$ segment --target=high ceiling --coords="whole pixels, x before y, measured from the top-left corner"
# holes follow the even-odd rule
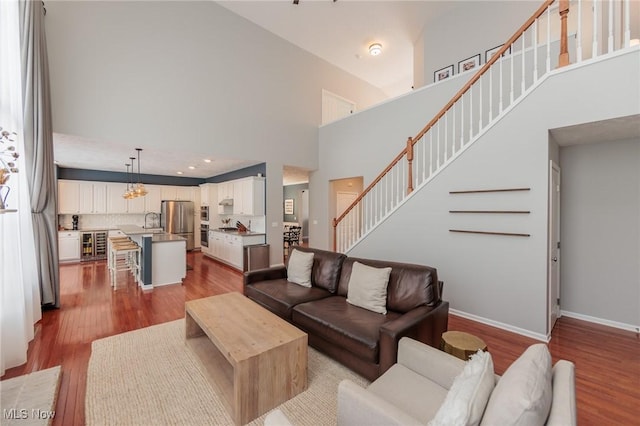
[[[454,1],[415,1],[301,0],[296,6],[290,0],[264,0],[260,1],[220,1],[219,4],[299,47],[366,81],[382,90],[391,97],[410,91],[413,80],[413,43],[417,39],[426,23],[461,4]],[[136,153],[132,148],[102,141],[98,142],[63,134],[54,134],[55,159],[63,167],[126,172],[125,160]],[[182,151],[178,157],[174,153],[146,151],[142,153],[142,172],[146,174],[175,175],[179,171],[184,171],[184,176],[206,178],[252,165],[261,162],[224,158],[211,158],[212,163],[205,163],[203,154]],[[285,171],[285,183],[299,183],[307,172],[288,168]],[[374,57],[368,54],[368,46],[375,42],[382,44],[382,53]],[[189,166],[197,167],[190,171]]]

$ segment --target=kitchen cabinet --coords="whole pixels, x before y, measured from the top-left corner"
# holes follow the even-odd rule
[[[233,214],[233,206],[226,206],[218,204],[223,200],[228,199],[233,199],[233,194],[234,186],[233,181],[226,182],[220,183],[216,185],[217,190],[218,212],[220,214]]]
[[[173,186],[169,186],[163,185],[161,188],[161,199],[164,200],[176,200],[177,198],[177,187]]]
[[[146,196],[144,197],[145,201],[145,213],[155,213],[160,214],[161,209],[162,193],[162,187],[155,185],[145,185],[145,187],[148,192]]]
[[[79,193],[80,189],[78,181],[58,180],[58,208],[59,214],[75,214],[79,213]]]
[[[200,185],[200,204],[203,206],[217,205],[217,194],[214,194],[213,188],[215,188],[215,184],[208,183]]]
[[[112,214],[126,214],[128,211],[128,206],[127,199],[123,198],[123,195],[126,190],[127,184],[125,183],[107,183],[107,213]]]
[[[80,233],[77,231],[60,231],[58,234],[58,246],[59,262],[65,262],[80,261]]]
[[[176,188],[176,200],[185,201],[194,201],[193,191],[191,187],[186,187],[180,186]]]
[[[233,209],[233,213],[240,215],[257,216],[265,214],[264,203],[265,205],[265,182],[264,178],[251,177],[249,178],[233,181],[233,196],[234,202]]]
[[[101,182],[78,181],[68,180],[58,180],[58,214],[83,214],[106,213],[106,184]]]
[[[133,198],[127,200],[127,213],[134,214],[141,214],[145,213],[145,201],[146,196]]]
[[[208,251],[205,251],[206,254],[240,270],[243,269],[244,254],[243,247],[247,245],[257,244],[261,244],[265,242],[265,235],[259,235],[231,233],[221,231],[209,230],[209,244]]]

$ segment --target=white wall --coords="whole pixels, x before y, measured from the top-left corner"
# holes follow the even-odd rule
[[[323,88],[353,100],[361,109],[386,99],[382,91],[352,76],[210,1],[86,1],[64,2],[47,2],[46,26],[50,68],[54,131],[151,150],[175,152],[177,156],[183,150],[208,156],[266,161],[268,165],[267,206],[267,230],[273,258],[281,249],[282,163],[314,170],[317,166],[317,128],[321,119],[321,94]],[[270,222],[278,222],[280,228],[271,229]]]
[[[640,71],[640,50],[628,53],[587,65],[567,68],[554,73],[427,186],[418,192],[396,213],[351,251],[350,255],[428,264],[437,268],[441,279],[445,281],[445,297],[454,309],[538,337],[546,336],[548,165],[550,154],[548,129],[640,113],[640,100],[628,94],[640,92],[640,83],[636,77]],[[329,215],[321,209],[327,202],[329,181],[347,175],[363,175],[365,187],[403,147],[415,119],[425,124],[432,116],[416,114],[416,110],[438,109],[446,102],[439,99],[446,86],[435,85],[320,129],[320,170],[311,175],[312,214],[318,219],[318,225],[312,227],[311,246],[329,247]],[[506,208],[532,211],[527,215],[509,216],[493,215],[489,217],[452,215],[447,211],[466,208],[499,210]],[[529,187],[531,191],[511,194],[452,196],[448,191],[481,188],[510,188]],[[525,238],[456,234],[448,232],[454,228],[530,233],[531,237]]]
[[[640,327],[640,139],[630,140],[563,147],[560,151],[562,174],[561,205],[561,305],[563,310],[604,320]]]
[[[524,0],[522,1],[463,1],[452,11],[431,21],[426,25],[420,38],[414,45],[414,87],[417,88],[433,82],[433,73],[437,70],[453,64],[456,75],[458,71],[458,62],[479,53],[481,57],[481,63],[484,63],[485,51],[503,43],[538,9],[542,2],[537,0]]]

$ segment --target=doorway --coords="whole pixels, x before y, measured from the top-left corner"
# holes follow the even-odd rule
[[[549,336],[560,314],[560,167],[552,161],[550,161],[549,194],[549,203],[548,252],[549,256],[548,263],[548,334]]]
[[[322,92],[322,124],[326,124],[352,114],[356,108],[356,103],[340,96],[323,89]]]

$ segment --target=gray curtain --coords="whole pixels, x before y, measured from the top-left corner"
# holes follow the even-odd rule
[[[59,279],[57,237],[57,215],[56,196],[57,188],[53,152],[53,143],[49,75],[44,23],[44,5],[42,1],[20,0],[21,61],[22,71],[25,151],[26,175],[30,193],[36,254],[42,306],[59,307]]]

